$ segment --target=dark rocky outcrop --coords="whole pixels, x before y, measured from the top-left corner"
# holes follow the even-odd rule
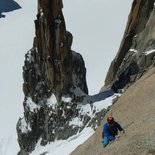
[[[4,13],[16,10],[21,9],[21,6],[16,2],[12,0],[1,0],[0,3],[0,18],[4,17],[6,16],[2,13]]]
[[[106,77],[105,81],[105,85],[101,90],[102,92],[105,88],[109,87],[112,87],[114,91],[119,91],[119,90],[127,87],[142,76],[148,68],[154,65],[155,55],[155,25],[154,27],[155,22],[154,19],[155,17],[154,0],[134,0],[132,5],[131,12],[128,18],[128,20],[125,32],[118,52],[116,56],[112,62]]]
[[[71,49],[73,37],[71,33],[66,30],[64,18],[62,12],[62,0],[38,0],[38,12],[35,24],[36,35],[34,39],[33,47],[25,56],[25,62],[23,68],[23,77],[24,81],[23,86],[23,90],[25,97],[23,105],[24,107],[24,117],[19,119],[17,125],[18,141],[21,149],[18,155],[27,155],[34,149],[37,142],[41,139],[41,145],[45,145],[49,142],[61,139],[65,139],[83,130],[85,126],[91,126],[95,129],[100,124],[101,120],[105,114],[106,110],[102,110],[102,112],[93,110],[93,105],[89,104],[91,102],[88,92],[86,81],[86,68],[82,56]],[[83,111],[83,104],[85,105],[88,103],[88,111]],[[75,124],[74,121],[75,118],[79,119],[80,124]]]

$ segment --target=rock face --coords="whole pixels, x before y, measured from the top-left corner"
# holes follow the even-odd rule
[[[118,52],[116,56],[112,62],[106,77],[105,81],[105,85],[101,90],[102,92],[105,88],[110,87],[111,87],[116,91],[120,91],[118,90],[124,88],[134,82],[142,76],[148,68],[154,65],[155,55],[155,25],[154,27],[155,21],[154,19],[155,17],[154,0],[134,0],[132,6],[130,15],[129,15],[127,24],[125,32]]]
[[[102,129],[102,125],[96,130],[95,134],[92,135],[85,143],[81,145],[75,150],[70,155],[154,155],[155,153],[155,122],[154,124],[155,118],[154,112],[155,106],[154,102],[155,100],[155,77],[154,79],[155,73],[155,66],[128,88],[125,92],[111,108],[106,115],[102,122],[103,125],[106,121],[107,116],[112,115],[114,116],[115,120],[119,122],[125,130],[125,134],[120,136],[118,139],[103,149],[102,142],[102,135],[101,137]]]
[[[23,90],[25,97],[23,105],[24,107],[24,117],[19,119],[17,125],[18,141],[21,149],[18,155],[27,155],[34,149],[37,142],[41,139],[41,145],[45,145],[49,142],[61,139],[65,139],[83,130],[85,126],[91,126],[95,129],[100,123],[106,111],[105,109],[98,111],[93,110],[93,104],[91,107],[89,102],[94,102],[95,100],[91,101],[88,95],[88,91],[86,81],[86,68],[83,59],[81,55],[71,50],[71,48],[73,37],[71,33],[66,31],[65,23],[62,11],[62,0],[38,0],[38,10],[37,19],[35,22],[36,35],[34,39],[33,47],[25,56],[25,62],[23,68],[23,77],[24,81],[23,86]],[[75,118],[79,120],[80,124],[75,124],[74,122]],[[88,111],[82,109],[84,103],[87,107]]]

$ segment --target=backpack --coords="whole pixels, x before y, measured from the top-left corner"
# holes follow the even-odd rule
[[[112,126],[109,126],[109,131],[110,135],[113,135],[114,136],[118,135],[118,130],[116,126],[116,125]]]

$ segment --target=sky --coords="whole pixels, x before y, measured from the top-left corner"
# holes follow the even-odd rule
[[[64,0],[64,8],[63,10],[65,18],[67,29],[69,31],[73,34],[73,44],[72,49],[77,52],[81,53],[84,59],[87,70],[87,81],[90,94],[96,94],[100,89],[104,83],[105,77],[110,64],[117,52],[121,41],[131,6],[132,0],[117,0],[113,1],[103,0]],[[18,118],[23,116],[23,108],[22,104],[24,99],[24,96],[22,90],[22,85],[23,81],[22,76],[22,67],[24,63],[24,56],[27,51],[32,47],[34,34],[34,20],[36,17],[37,1],[33,0],[14,0],[22,7],[18,10],[15,10],[4,14],[6,15],[5,18],[0,18],[0,45],[1,49],[0,54],[0,69],[1,73],[0,80],[0,120],[1,124],[0,133],[0,155],[11,155],[7,152],[8,146],[4,147],[11,142],[10,149],[17,148],[16,131],[16,125]],[[12,149],[12,154],[15,154]],[[4,0],[7,1],[12,1],[10,0]]]
[[[1,125],[0,130],[0,155],[13,155],[17,154],[18,145],[17,142],[16,128],[16,124],[19,118],[19,117],[23,117],[23,107],[22,102],[23,104],[24,96],[22,90],[22,85],[23,81],[22,74],[22,67],[24,63],[24,56],[27,51],[32,47],[34,35],[34,21],[36,14],[36,1],[26,0],[26,4],[23,0],[15,0],[21,7],[21,9],[15,10],[4,14],[6,15],[5,18],[0,18],[0,76],[0,121]],[[0,6],[5,3],[14,2],[11,0],[0,1]],[[7,150],[11,150],[11,153],[7,151]],[[7,8],[11,6],[6,5]],[[8,144],[11,143],[11,145]]]
[[[106,0],[63,0],[64,6],[63,12],[65,17],[67,29],[69,31],[73,34],[73,41],[72,50],[81,53],[84,59],[87,70],[87,82],[90,95],[98,93],[100,89],[104,84],[104,80],[109,67],[111,62],[115,56],[119,48],[120,43],[124,32],[131,6],[133,0],[116,0],[112,1]]]

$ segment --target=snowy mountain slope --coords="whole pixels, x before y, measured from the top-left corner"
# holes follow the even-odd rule
[[[0,133],[0,155],[13,155],[17,154],[18,150],[19,150],[17,142],[16,129],[16,125],[18,118],[22,115],[23,111],[22,104],[23,100],[22,85],[22,68],[23,64],[24,56],[27,50],[31,48],[34,35],[34,21],[36,14],[36,2],[29,0],[25,1],[15,0],[21,7],[21,9],[10,12],[4,13],[2,14],[6,15],[5,18],[0,18],[0,45],[1,49],[0,54],[0,69],[1,73],[0,80],[0,97],[1,101],[0,106],[0,120],[1,124]]]
[[[41,154],[46,153],[46,155],[59,155],[63,154],[64,155],[68,155],[78,146],[88,139],[94,132],[94,130],[90,127],[87,126],[82,132],[78,133],[77,134],[70,137],[66,140],[55,140],[55,141],[50,143],[45,146],[41,146],[40,144],[41,142],[41,138],[38,142],[35,149],[30,155],[37,155]],[[83,106],[81,104],[81,113],[86,113],[91,116],[89,117],[94,117],[95,113],[93,113],[94,109],[96,111],[100,111],[105,108],[107,108],[111,105],[112,101],[115,97],[119,95],[120,94],[116,94],[104,100],[97,102],[93,103],[91,108],[90,104],[87,104]],[[80,118],[76,118],[78,119],[74,119],[71,123],[75,125],[81,125],[81,121]],[[94,94],[93,98],[91,95],[91,100],[96,100],[96,96]],[[104,98],[105,96],[105,94],[100,94],[100,97]]]
[[[6,16],[2,13],[4,13],[16,10],[20,9],[21,7],[18,3],[12,0],[1,0],[0,3],[0,17],[4,17]]]
[[[7,16],[4,18],[0,18],[0,34],[1,38],[0,45],[1,49],[0,56],[0,68],[1,72],[0,81],[0,96],[1,100],[0,117],[1,121],[0,136],[0,154],[5,155],[16,154],[18,149],[18,145],[16,139],[16,123],[18,118],[22,115],[23,111],[22,104],[23,100],[22,85],[22,69],[24,58],[25,53],[32,47],[32,42],[34,35],[34,26],[33,22],[35,18],[36,14],[36,2],[28,0],[27,1],[15,0],[21,7],[21,9],[7,13],[3,14]],[[76,6],[82,7],[82,11],[81,13],[85,15],[85,17],[89,17],[89,12],[84,12],[85,8],[82,6],[87,6],[87,10],[92,10],[95,3],[93,0],[92,3],[86,1],[78,1],[76,0],[75,3],[71,1],[64,2],[64,7],[65,17],[69,19],[67,19],[67,27],[69,27],[69,30],[75,34],[75,40],[72,48],[85,53],[86,63],[88,70],[88,79],[90,87],[90,93],[95,91],[100,88],[100,84],[97,84],[97,81],[102,83],[103,79],[102,71],[95,72],[95,77],[94,74],[94,70],[98,70],[92,66],[101,65],[97,63],[103,60],[95,61],[91,67],[92,61],[91,56],[89,58],[89,51],[91,51],[91,55],[95,51],[95,53],[101,52],[102,53],[97,54],[101,59],[101,54],[104,54],[100,51],[113,51],[108,49],[102,50],[99,46],[104,46],[104,45],[97,43],[102,40],[107,41],[100,35],[100,31],[98,32],[95,28],[96,37],[99,41],[95,43],[95,42],[92,43],[93,39],[88,41],[89,42],[84,42],[85,38],[89,37],[90,30],[87,34],[83,33],[86,29],[79,32],[79,24],[74,21],[82,22],[81,20],[76,18],[82,18]],[[101,1],[101,0],[96,3],[95,11],[96,10],[104,11],[93,16],[97,17],[101,14],[104,14],[105,10],[103,9],[98,9],[98,4],[103,5],[108,5],[107,1]],[[122,7],[126,13],[124,18],[125,20],[128,12],[126,8],[129,8],[130,5],[127,5],[127,2],[124,4],[123,1],[119,1],[117,6],[121,5],[121,3],[126,7]],[[103,28],[104,24],[100,22],[103,19],[97,18],[92,18],[97,20],[92,23],[101,23],[97,26],[102,26],[98,28]],[[83,21],[83,25],[88,22],[90,26],[93,19],[89,19],[89,23],[84,17]],[[77,16],[71,19],[71,15],[75,12]],[[75,48],[76,44],[82,39],[83,38],[82,42]],[[111,59],[107,53],[104,57],[109,57],[109,63]],[[74,27],[70,27],[74,23],[76,23]],[[111,33],[119,35],[118,32]],[[101,68],[104,68],[104,66],[109,66],[104,64]],[[73,11],[73,13],[67,12],[69,11]],[[79,35],[80,39],[76,39]],[[111,45],[108,44],[108,47],[111,47]],[[90,48],[89,45],[94,45]],[[119,30],[122,30],[121,26]],[[114,50],[116,48],[112,46]],[[117,7],[112,10],[116,9],[117,11]],[[79,2],[77,6],[76,3]],[[110,10],[110,5],[108,9]],[[110,17],[113,19],[113,16]]]

